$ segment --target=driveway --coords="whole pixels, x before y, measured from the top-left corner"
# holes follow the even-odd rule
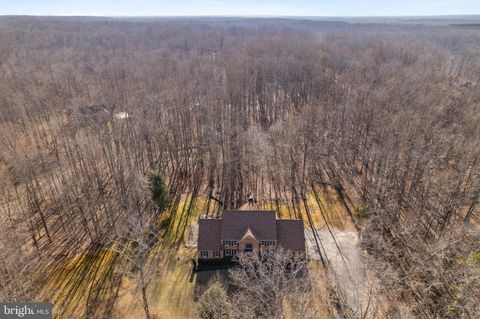
[[[365,267],[362,256],[362,251],[360,245],[360,240],[356,231],[332,229],[332,234],[326,229],[317,229],[316,232],[322,254],[334,275],[335,284],[340,297],[340,301],[355,314],[355,317],[361,317],[361,313],[365,310],[368,302],[368,292],[365,271]],[[320,260],[320,257],[312,229],[305,229],[307,255],[313,260]]]

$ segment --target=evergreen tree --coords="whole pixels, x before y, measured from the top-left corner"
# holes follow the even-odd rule
[[[162,177],[156,172],[151,172],[148,177],[149,183],[149,187],[153,201],[155,202],[159,210],[162,211],[166,209],[169,203],[168,194],[165,184]]]

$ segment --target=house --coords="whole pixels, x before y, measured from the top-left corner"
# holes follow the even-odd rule
[[[113,116],[115,120],[122,120],[131,118],[131,115],[128,113],[123,111],[118,113],[117,113]]]
[[[257,254],[261,255],[267,253],[283,252],[293,257],[305,257],[305,244],[304,225],[302,220],[282,219],[277,219],[275,211],[249,210],[240,210],[230,211],[223,211],[222,218],[200,218],[199,223],[198,246],[198,259],[200,263],[232,261],[230,260],[240,253]]]

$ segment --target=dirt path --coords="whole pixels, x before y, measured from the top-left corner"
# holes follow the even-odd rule
[[[355,317],[360,318],[367,306],[368,302],[368,292],[365,267],[362,256],[362,251],[360,245],[360,240],[356,231],[348,230],[339,230],[333,229],[331,234],[327,229],[317,229],[317,231],[322,253],[334,276],[341,303],[343,303]],[[307,255],[311,259],[316,260],[320,260],[320,256],[317,248],[312,229],[305,229]]]

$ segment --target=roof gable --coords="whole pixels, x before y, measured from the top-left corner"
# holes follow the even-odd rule
[[[256,237],[252,232],[250,228],[249,228],[244,232],[246,233],[242,236],[241,240],[243,240],[249,237],[255,239],[256,241]]]

